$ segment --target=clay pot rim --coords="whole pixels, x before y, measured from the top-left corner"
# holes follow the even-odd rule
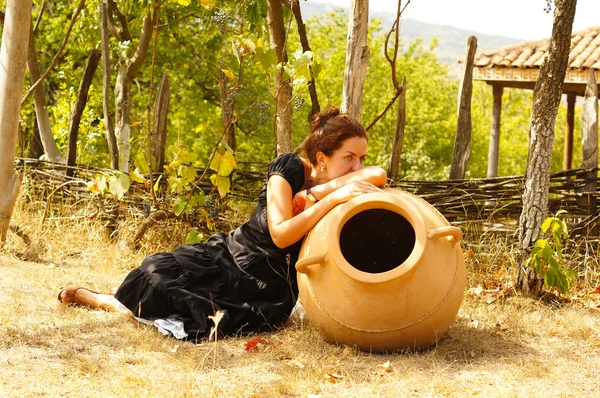
[[[389,192],[365,194],[354,198],[338,207],[337,211],[341,212],[342,216],[336,228],[328,237],[328,245],[332,257],[339,259],[336,263],[341,271],[354,280],[365,283],[381,283],[398,279],[411,273],[423,254],[428,240],[426,227],[422,216],[415,206],[408,199]],[[412,252],[405,261],[389,271],[378,273],[370,273],[359,270],[347,262],[341,251],[339,239],[340,233],[346,222],[359,213],[371,209],[380,209],[392,211],[404,217],[411,225],[415,233],[415,242]]]

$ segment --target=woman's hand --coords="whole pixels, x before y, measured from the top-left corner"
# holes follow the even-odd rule
[[[312,204],[312,202],[308,200],[307,199],[306,194],[306,190],[303,190],[294,195],[292,202],[292,215],[295,216],[298,214],[302,212]]]
[[[382,189],[369,182],[365,181],[354,181],[337,189],[331,194],[334,198],[336,203],[342,203],[347,201],[357,196],[368,193],[379,192],[383,192]]]

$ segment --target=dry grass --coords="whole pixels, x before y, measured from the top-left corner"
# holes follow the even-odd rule
[[[0,284],[0,396],[177,396],[277,397],[450,396],[594,396],[600,391],[600,311],[581,305],[590,302],[591,296],[580,293],[596,286],[598,280],[597,253],[591,253],[579,270],[585,277],[578,293],[579,301],[534,300],[513,295],[509,282],[513,280],[515,254],[508,241],[488,235],[477,244],[466,244],[469,283],[468,290],[457,320],[443,339],[428,350],[385,355],[364,353],[349,347],[326,343],[314,327],[304,322],[292,323],[282,330],[260,335],[271,344],[259,344],[256,350],[247,353],[244,345],[251,337],[238,337],[197,345],[161,336],[154,329],[137,324],[117,314],[60,304],[55,298],[62,286],[76,282],[100,291],[114,291],[126,273],[151,251],[172,249],[175,242],[181,242],[185,231],[174,224],[153,229],[140,251],[134,252],[125,244],[134,232],[134,223],[120,225],[120,239],[110,242],[97,223],[85,219],[65,220],[55,214],[41,226],[41,213],[21,205],[14,214],[13,222],[25,229],[34,242],[29,248],[12,233],[0,256],[3,273]]]

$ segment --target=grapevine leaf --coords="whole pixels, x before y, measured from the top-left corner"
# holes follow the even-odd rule
[[[178,196],[180,197],[175,198],[173,202],[173,210],[176,216],[179,216],[184,212],[187,199],[188,198],[184,197]]]
[[[120,201],[128,190],[131,182],[130,178],[124,173],[117,172],[109,178],[109,192],[113,195]]]
[[[210,178],[213,185],[217,187],[219,193],[222,198],[226,196],[230,189],[230,181],[228,177],[225,177],[218,174],[213,174]]]
[[[188,244],[200,243],[202,242],[204,238],[203,234],[195,229],[192,229],[188,234],[186,237],[185,243]]]
[[[146,179],[145,178],[141,173],[139,169],[139,168],[136,167],[134,171],[130,173],[130,178],[135,182],[142,183],[146,183]]]
[[[220,154],[219,151],[216,151],[211,162],[210,167],[212,170],[216,171],[219,176],[227,177],[237,166],[235,159],[233,155],[230,151],[225,151],[225,154]]]

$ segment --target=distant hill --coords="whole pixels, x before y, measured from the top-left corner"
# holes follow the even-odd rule
[[[429,44],[433,38],[438,38],[438,45],[434,52],[440,61],[448,64],[454,71],[459,70],[458,60],[464,58],[468,36],[475,36],[478,40],[478,52],[493,50],[508,45],[518,43],[524,40],[501,36],[487,35],[447,25],[439,25],[403,18],[401,22],[400,36],[411,42],[419,38],[423,39],[424,47],[428,48]],[[304,19],[308,20],[311,16],[325,14],[333,11],[335,7],[330,4],[300,1]],[[391,13],[377,12],[371,14],[370,19],[381,19],[383,31],[387,33],[395,20],[395,15]]]

